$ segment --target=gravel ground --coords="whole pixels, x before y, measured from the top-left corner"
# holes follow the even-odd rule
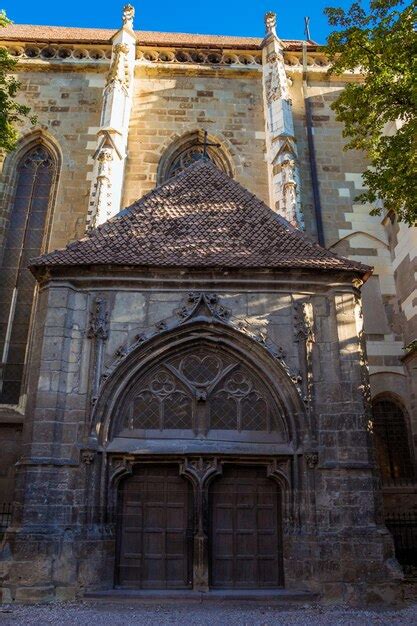
[[[288,606],[266,606],[218,604],[209,604],[201,605],[188,603],[146,604],[127,601],[112,602],[95,600],[71,604],[23,606],[16,605],[0,607],[0,626],[45,626],[51,624],[62,626],[125,626],[136,625],[163,626],[167,625],[198,626],[276,626],[280,625],[303,626],[353,626],[386,625],[417,626],[417,604],[399,609],[370,609],[356,610],[341,606],[335,607],[323,607],[318,605]]]

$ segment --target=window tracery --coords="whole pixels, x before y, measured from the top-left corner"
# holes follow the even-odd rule
[[[228,354],[221,354],[217,351],[197,349],[180,356],[173,357],[153,368],[134,385],[121,409],[116,434],[124,436],[134,436],[135,432],[149,430],[157,431],[174,430],[184,430],[193,431],[195,435],[203,433],[207,435],[210,431],[233,431],[237,433],[256,431],[260,433],[285,433],[285,428],[281,413],[264,383],[243,363]]]
[[[202,158],[206,158],[213,162],[219,169],[225,171],[223,165],[222,160],[217,156],[213,150],[207,149],[205,157],[203,153],[204,151],[203,146],[196,144],[189,146],[177,155],[173,160],[168,170],[167,179],[169,179],[175,176],[197,161],[201,160]]]
[[[197,161],[206,158],[212,162],[222,171],[232,177],[233,173],[231,164],[220,144],[204,136],[203,131],[196,131],[181,138],[172,144],[163,155],[158,168],[158,184],[162,184],[178,174]]]
[[[0,301],[0,355],[1,359],[0,376],[0,403],[17,404],[19,400],[26,353],[26,346],[29,332],[30,316],[34,294],[35,280],[27,268],[30,258],[37,256],[41,251],[49,205],[57,170],[56,161],[45,146],[37,144],[22,156],[17,166],[15,191],[10,214],[10,219],[5,237],[3,255],[1,260]]]

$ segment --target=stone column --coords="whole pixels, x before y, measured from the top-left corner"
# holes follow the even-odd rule
[[[269,178],[270,207],[298,228],[304,228],[303,214],[301,209],[299,189],[300,181],[298,159],[295,140],[291,101],[289,92],[288,81],[285,71],[283,53],[283,43],[276,35],[276,13],[266,13],[265,20],[267,34],[262,44],[263,64],[263,86],[267,158]]]
[[[91,186],[87,226],[89,228],[98,226],[119,212],[121,200],[131,106],[132,102],[136,39],[133,30],[134,8],[130,5],[126,5],[123,10],[123,25],[112,38],[112,54],[110,68],[107,75],[106,85],[103,92],[102,110],[99,130],[97,134],[97,147],[94,157],[95,161]]]

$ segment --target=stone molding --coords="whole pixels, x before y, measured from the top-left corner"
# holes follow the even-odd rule
[[[149,47],[136,45],[136,65],[180,65],[211,66],[244,70],[251,70],[262,67],[262,57],[261,52],[250,50],[245,51],[229,49],[222,50],[202,48],[198,47],[191,48],[171,47]],[[83,66],[94,64],[105,68],[109,65],[112,54],[112,47],[108,45],[78,45],[74,44],[62,45],[58,44],[1,42],[1,47],[7,49],[10,55],[23,64],[38,65],[40,61],[44,69],[44,62],[53,65],[65,65],[70,64]],[[330,66],[328,59],[323,53],[309,52],[307,56],[307,71],[320,72],[326,72]],[[303,69],[302,53],[297,51],[287,52],[283,51],[283,62],[288,73],[302,73]]]

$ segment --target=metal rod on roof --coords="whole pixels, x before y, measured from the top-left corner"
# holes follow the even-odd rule
[[[309,41],[311,40],[310,31],[310,17],[305,16],[304,18],[305,28],[304,30],[307,41]]]

